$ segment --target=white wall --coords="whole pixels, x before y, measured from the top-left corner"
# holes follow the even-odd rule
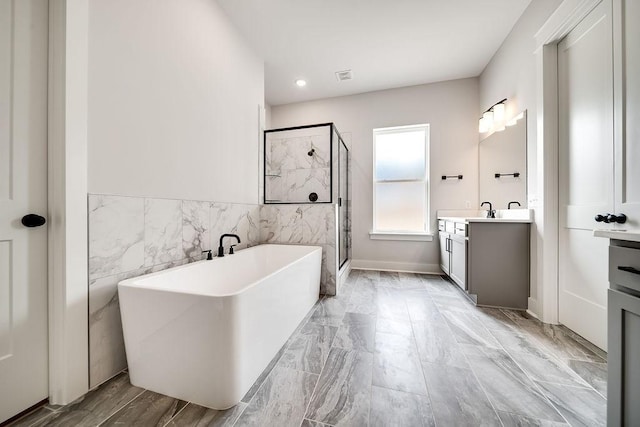
[[[527,187],[529,206],[535,210],[539,208],[537,193],[537,163],[536,94],[536,65],[534,51],[536,47],[534,36],[547,19],[560,4],[562,0],[536,0],[531,3],[480,76],[479,81],[480,102],[479,113],[500,100],[507,97],[507,116],[511,117],[521,111],[527,110]],[[531,296],[529,309],[538,314],[536,298],[540,285],[537,277],[542,277],[537,261],[540,237],[536,223],[532,225]]]
[[[439,209],[465,209],[467,200],[473,209],[478,203],[477,171],[478,137],[477,127],[478,109],[478,79],[472,78],[403,88],[280,106],[271,106],[271,128],[276,128],[326,122],[334,122],[342,134],[350,134],[353,177],[353,260],[383,267],[439,272],[439,255],[437,238],[432,242],[410,242],[370,240],[369,235],[372,225],[372,130],[376,128],[424,123],[431,123],[431,160],[430,164],[431,190],[431,230],[437,230],[435,212]],[[444,174],[462,174],[466,177],[461,181],[442,181],[439,177]]]
[[[89,14],[89,68],[88,191],[94,193],[247,203],[258,203],[258,105],[264,105],[264,74],[262,61],[251,51],[216,3],[210,0],[91,0]]]

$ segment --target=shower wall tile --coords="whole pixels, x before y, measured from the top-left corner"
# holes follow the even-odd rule
[[[330,190],[330,168],[322,168],[318,169],[300,169],[285,171],[284,188],[275,190],[280,193],[279,200],[287,200],[301,202],[310,202],[309,193],[316,192],[318,197],[317,202],[329,202],[331,197]]]
[[[256,204],[239,204],[184,200],[128,197],[90,194],[88,198],[89,212],[89,343],[90,383],[92,387],[100,384],[115,375],[126,367],[126,363],[116,283],[126,279],[203,259],[202,251],[217,246],[217,240],[222,233],[237,233],[243,242],[239,248],[257,245],[260,241],[260,206]]]
[[[292,204],[285,205],[261,205],[261,243],[318,245],[323,247],[323,254],[321,272],[321,294],[335,295],[336,289],[337,264],[335,258],[337,205],[333,204],[298,205]]]
[[[210,235],[210,202],[194,201],[188,201],[182,201],[182,241],[183,257],[188,258],[196,258],[202,256],[203,251],[212,249]]]
[[[183,235],[182,200],[160,199],[153,199],[149,198],[144,200],[145,206],[145,216],[144,220],[145,228],[144,236],[145,248],[145,266],[152,266],[178,260],[183,258]]]
[[[145,262],[145,256],[144,233],[145,229],[144,218],[144,199],[140,198],[102,195],[90,195],[88,200],[89,208],[89,274],[90,278],[102,277],[136,269],[142,267]]]

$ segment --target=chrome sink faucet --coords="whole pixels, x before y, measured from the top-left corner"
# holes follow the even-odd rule
[[[481,203],[481,207],[488,203],[489,207],[489,208],[487,212],[487,218],[495,218],[495,210],[492,209],[492,205],[491,202],[486,201],[488,202],[483,202]]]
[[[238,235],[234,234],[223,234],[220,238],[218,250],[218,257],[224,257],[224,252],[223,239],[226,237],[232,237],[236,239],[237,240],[237,244],[241,243],[240,237]],[[234,254],[234,246],[236,245],[231,245],[229,252],[229,256],[230,255]]]

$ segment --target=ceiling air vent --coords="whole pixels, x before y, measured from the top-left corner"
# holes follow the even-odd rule
[[[335,73],[337,80],[340,81],[352,80],[353,78],[353,74],[351,70],[345,70],[343,71],[339,71]]]

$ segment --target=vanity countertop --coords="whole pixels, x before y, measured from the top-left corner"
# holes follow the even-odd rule
[[[598,230],[594,230],[593,235],[596,237],[602,237],[617,240],[640,242],[640,229],[626,230],[600,230],[596,229]]]
[[[470,222],[487,223],[533,223],[533,214],[531,209],[513,209],[511,210],[496,210],[496,218],[487,218],[484,210],[477,211],[469,210],[444,210],[438,211],[437,216],[439,220],[470,223]]]
[[[533,221],[531,219],[521,218],[497,218],[475,217],[466,217],[438,216],[438,220],[444,220],[456,222],[463,222],[467,223],[471,222],[486,223],[530,223]]]

